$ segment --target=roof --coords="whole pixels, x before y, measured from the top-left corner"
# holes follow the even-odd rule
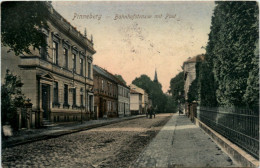
[[[201,61],[203,61],[205,59],[205,55],[204,54],[200,54],[196,56],[195,56],[191,58],[190,58],[183,63],[183,64],[188,63],[195,63]]]
[[[111,73],[106,70],[105,69],[100,67],[97,65],[93,65],[93,70],[97,72],[95,73],[97,73],[111,80],[116,83],[124,86],[128,88],[130,88],[126,85]]]
[[[70,38],[72,38],[78,42],[76,43],[83,45],[83,47],[86,47],[90,53],[95,54],[96,52],[93,47],[93,37],[91,34],[91,40],[87,38],[88,37],[84,35],[79,31],[78,31],[76,27],[75,27],[68,21],[58,12],[55,10],[51,2],[52,1],[47,1],[43,3],[47,6],[50,15],[48,19],[63,29],[69,34]],[[59,30],[60,32],[60,29]]]
[[[141,94],[141,95],[143,94],[132,89],[130,89],[130,93],[135,94]]]

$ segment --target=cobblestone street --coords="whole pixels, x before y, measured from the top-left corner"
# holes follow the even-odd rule
[[[127,167],[140,156],[139,155],[160,130],[167,122],[171,116],[170,114],[160,114],[162,115],[157,115],[155,119],[140,118],[122,122],[81,132],[63,136],[56,138],[45,140],[35,142],[10,148],[2,149],[2,166],[5,167]]]

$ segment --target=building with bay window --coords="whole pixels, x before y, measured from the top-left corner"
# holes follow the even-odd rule
[[[42,32],[46,35],[46,40],[48,45],[47,50],[43,48],[39,50],[31,47],[31,54],[24,54],[16,57],[13,52],[7,52],[9,48],[1,46],[1,56],[1,79],[4,80],[6,69],[8,69],[14,74],[20,76],[24,84],[22,90],[26,97],[30,99],[33,105],[32,109],[35,114],[34,122],[40,126],[44,124],[44,121],[55,122],[67,122],[85,120],[89,119],[94,110],[93,74],[93,69],[92,65],[93,59],[93,55],[96,52],[93,47],[93,39],[88,39],[86,33],[84,36],[78,31],[55,10],[50,3],[46,2],[49,10],[48,29],[42,28]]]

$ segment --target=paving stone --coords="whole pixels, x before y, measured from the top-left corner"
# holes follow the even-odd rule
[[[186,116],[182,115],[173,115],[171,119],[168,122],[160,131],[145,150],[141,154],[134,164],[130,167],[174,167],[178,166],[185,167],[235,167],[240,166],[235,163],[222,151],[217,147],[216,149],[216,144],[210,139],[208,135],[203,132],[199,127],[190,122],[190,121]]]

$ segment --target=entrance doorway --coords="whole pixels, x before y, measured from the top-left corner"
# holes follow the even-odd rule
[[[49,119],[50,102],[50,86],[46,84],[43,84],[42,87],[42,108],[44,112],[43,113],[43,118],[48,119]]]

